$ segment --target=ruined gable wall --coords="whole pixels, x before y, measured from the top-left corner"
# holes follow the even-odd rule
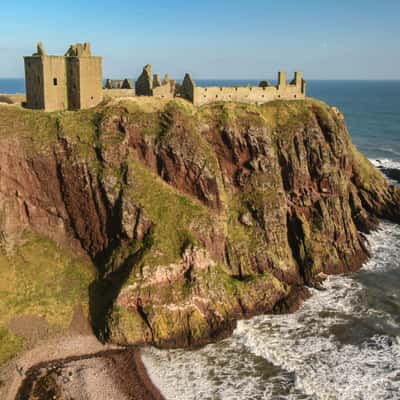
[[[152,96],[153,92],[153,83],[152,70],[151,65],[146,65],[143,69],[142,73],[141,74],[137,80],[135,84],[136,95],[139,96]]]
[[[24,57],[25,69],[25,76],[26,98],[26,107],[33,109],[44,109],[44,96],[43,73],[43,65],[41,57]]]

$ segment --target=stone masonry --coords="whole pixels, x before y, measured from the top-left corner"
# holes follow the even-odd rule
[[[181,84],[177,84],[176,81],[171,80],[167,74],[166,74],[162,82],[158,74],[152,75],[152,69],[151,65],[146,65],[142,73],[136,82],[136,95],[141,96],[151,96],[159,98],[166,98],[181,97],[186,99],[198,106],[218,101],[230,101],[250,103],[263,103],[275,100],[289,100],[304,99],[306,96],[306,82],[303,78],[301,72],[295,72],[293,80],[289,83],[287,81],[286,71],[279,71],[278,76],[278,81],[276,86],[272,85],[266,80],[260,82],[258,86],[226,87],[204,87],[198,86],[192,78],[190,74],[186,74]]]
[[[218,101],[230,101],[250,103],[263,103],[275,100],[289,100],[304,99],[306,96],[306,83],[300,72],[295,72],[294,79],[289,83],[287,82],[286,73],[281,70],[278,74],[278,82],[277,86],[273,86],[267,81],[260,82],[259,86],[233,87],[201,87],[196,85],[190,74],[186,74],[179,91],[177,95],[187,99],[198,106]]]
[[[91,48],[89,43],[71,45],[64,56],[57,56],[47,55],[43,47],[42,43],[38,43],[37,52],[30,56],[24,57],[25,67],[26,97],[26,108],[41,109],[48,111],[63,110],[73,110],[89,108],[97,105],[102,99],[103,94],[102,89],[102,57],[91,56]]]

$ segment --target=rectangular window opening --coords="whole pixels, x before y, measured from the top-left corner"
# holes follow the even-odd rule
[[[57,78],[53,78],[53,82],[54,86],[57,86],[58,85],[58,81]]]

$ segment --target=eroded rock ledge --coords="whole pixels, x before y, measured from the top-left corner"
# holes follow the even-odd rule
[[[313,285],[320,273],[339,273],[357,270],[367,257],[363,234],[374,228],[380,217],[400,222],[400,194],[352,145],[343,117],[338,110],[316,100],[270,103],[260,106],[229,103],[217,103],[197,109],[182,101],[160,102],[156,105],[126,100],[75,113],[45,113],[0,106],[0,227],[3,250],[11,253],[23,240],[22,233],[28,231],[50,238],[63,248],[73,249],[94,262],[99,277],[89,287],[89,316],[96,333],[100,338],[122,344],[152,343],[159,346],[196,346],[225,335],[233,329],[236,319],[260,313],[294,309],[298,300],[308,296],[303,285]]]

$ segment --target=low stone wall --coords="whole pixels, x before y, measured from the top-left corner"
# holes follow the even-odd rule
[[[134,97],[136,96],[135,91],[135,89],[103,89],[103,97],[107,97],[106,96],[114,98],[123,97]]]
[[[305,99],[305,95],[297,85],[288,85],[284,87],[277,87],[273,86],[265,87],[200,87],[196,86],[194,89],[193,103],[196,105],[201,105],[219,101],[230,101],[250,103],[263,103],[279,99],[286,100]]]
[[[153,88],[153,97],[160,98],[171,98],[175,97],[175,94],[172,88],[170,83],[167,83],[160,86],[154,87]]]

